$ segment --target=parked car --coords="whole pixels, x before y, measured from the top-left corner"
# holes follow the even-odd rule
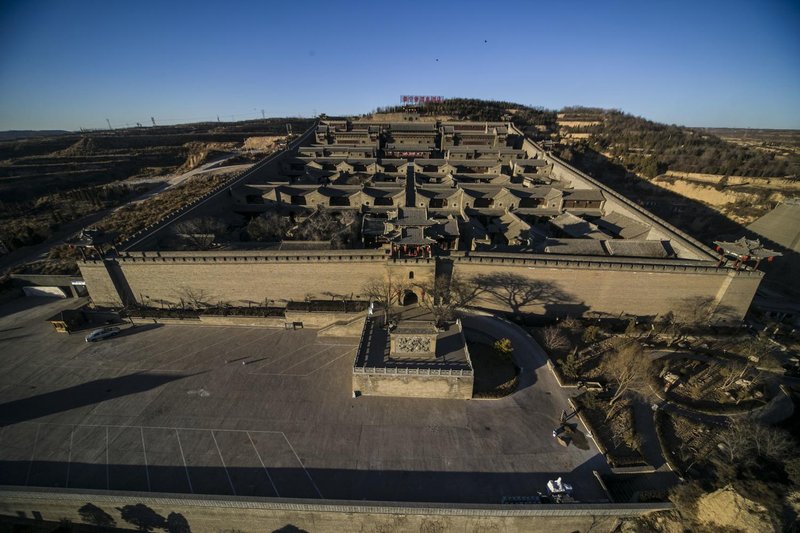
[[[93,342],[97,341],[117,335],[121,331],[119,327],[107,327],[94,330],[85,337],[85,342]]]

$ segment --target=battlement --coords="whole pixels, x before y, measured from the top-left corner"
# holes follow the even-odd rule
[[[660,272],[687,273],[722,275],[732,275],[759,278],[763,277],[763,272],[756,270],[736,270],[725,267],[717,267],[715,263],[708,262],[700,263],[691,261],[669,260],[654,260],[634,258],[580,257],[536,254],[497,253],[481,254],[462,252],[456,252],[451,255],[455,264],[466,263],[491,264],[509,266],[551,268],[563,268],[603,270],[648,271]]]

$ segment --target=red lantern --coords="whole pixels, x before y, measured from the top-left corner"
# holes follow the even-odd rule
[[[767,260],[769,263],[773,262],[774,258],[774,257],[771,256],[767,258]]]

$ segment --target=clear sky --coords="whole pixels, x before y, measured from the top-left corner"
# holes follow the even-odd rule
[[[99,127],[149,122],[151,116],[164,123],[222,119],[270,116],[367,113],[378,106],[397,104],[401,94],[456,96],[506,100],[554,109],[571,104],[617,108],[658,121],[692,126],[800,128],[800,0],[720,1],[490,1],[371,1],[193,2],[135,0],[80,1],[0,0],[0,130]]]

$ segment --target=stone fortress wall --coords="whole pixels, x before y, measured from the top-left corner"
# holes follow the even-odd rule
[[[625,314],[652,317],[706,303],[716,312],[713,321],[735,323],[743,319],[763,275],[760,271],[719,268],[712,250],[586,175],[549,154],[527,138],[521,147],[532,157],[545,158],[553,164],[553,176],[570,182],[576,188],[599,188],[604,191],[609,210],[650,222],[656,238],[670,239],[681,259],[561,256],[526,253],[452,252],[448,258],[393,259],[383,250],[285,251],[144,252],[128,251],[117,257],[80,262],[80,268],[95,305],[115,307],[131,303],[158,307],[162,302],[176,304],[190,292],[213,304],[224,302],[234,305],[265,302],[301,301],[307,299],[362,298],[366,282],[383,275],[410,284],[423,284],[434,277],[438,262],[452,262],[452,272],[464,281],[477,281],[480,289],[473,304],[501,311],[541,313],[551,317],[591,315],[610,316]],[[521,133],[511,125],[511,132]]]
[[[718,310],[717,319],[721,322],[738,322],[744,316],[761,279],[762,272],[717,268],[707,263],[629,260],[557,258],[516,254],[478,254],[461,252],[452,255],[454,275],[480,287],[473,305],[501,311],[535,313],[553,317],[590,315],[617,316],[622,313],[639,316],[652,316],[690,311],[697,305],[708,303]],[[124,304],[121,294],[142,305],[176,304],[193,294],[210,303],[227,302],[232,305],[257,304],[267,299],[277,302],[340,298],[364,299],[363,286],[373,278],[386,276],[411,285],[428,283],[435,275],[434,259],[392,259],[380,250],[353,250],[338,252],[267,252],[240,254],[229,252],[151,252],[129,257],[83,262],[80,267],[95,305],[116,307]],[[112,280],[109,269],[118,270],[124,286],[121,290]]]

